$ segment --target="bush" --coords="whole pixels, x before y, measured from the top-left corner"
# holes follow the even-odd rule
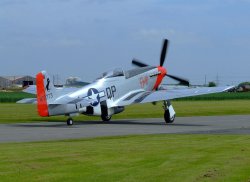
[[[209,82],[208,87],[216,87],[216,83],[214,82]]]
[[[27,93],[21,92],[0,92],[0,103],[14,103],[25,98],[35,98],[35,95]]]

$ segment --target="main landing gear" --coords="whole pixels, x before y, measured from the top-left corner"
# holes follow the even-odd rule
[[[68,126],[73,125],[73,119],[72,118],[68,118],[67,121],[67,125],[70,125]]]
[[[106,115],[101,115],[102,120],[105,122],[110,121],[112,116]]]
[[[166,101],[164,101],[164,103],[163,107],[165,111],[164,112],[164,119],[167,124],[169,123],[173,123],[175,119],[175,112],[172,105],[170,104],[172,103],[168,100]]]

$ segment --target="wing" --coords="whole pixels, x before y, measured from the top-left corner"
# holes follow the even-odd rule
[[[231,89],[235,87],[231,86],[228,86],[226,87],[204,87],[200,88],[182,89],[162,90],[149,92],[143,91],[145,92],[140,91],[129,94],[123,97],[114,103],[114,106],[123,106],[140,103],[144,103],[160,101],[165,100],[170,100],[178,98],[193,96],[202,95],[206,94],[223,92]]]

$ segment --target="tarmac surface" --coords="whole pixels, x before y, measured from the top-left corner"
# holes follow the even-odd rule
[[[94,121],[74,122],[74,126],[68,126],[63,122],[49,122],[29,123],[7,124],[0,124],[0,143],[13,142],[46,141],[85,138],[89,138],[105,136],[139,135],[146,134],[250,134],[250,115],[240,116],[223,116],[201,117],[182,117],[176,118],[174,123],[166,125],[162,118],[152,119],[147,119],[117,120],[104,123],[100,121]]]

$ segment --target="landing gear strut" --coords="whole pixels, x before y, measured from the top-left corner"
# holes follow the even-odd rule
[[[173,123],[175,119],[175,112],[172,105],[171,106],[171,102],[168,100],[169,101],[164,101],[164,103],[163,107],[165,111],[164,114],[164,119],[166,123]]]
[[[102,120],[105,121],[110,121],[112,116],[106,115],[101,115]]]
[[[73,125],[73,119],[72,118],[68,118],[67,121],[67,125],[70,125],[68,126]]]

